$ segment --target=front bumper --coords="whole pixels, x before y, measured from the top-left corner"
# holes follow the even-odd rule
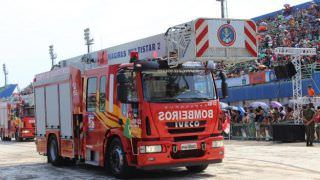
[[[139,142],[137,147],[143,146],[158,145],[162,145],[163,151],[160,153],[141,154],[141,153],[137,156],[137,160],[138,168],[150,170],[151,169],[155,169],[171,167],[195,166],[199,165],[217,163],[221,163],[224,157],[224,147],[214,148],[212,146],[212,142],[224,140],[222,136],[217,137],[213,137],[207,138],[203,140],[193,141],[178,142],[164,141],[150,141],[152,142],[147,141]],[[187,143],[197,143],[197,149],[191,150],[181,150],[182,145]]]

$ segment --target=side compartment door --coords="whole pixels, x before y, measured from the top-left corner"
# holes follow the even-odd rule
[[[46,133],[46,122],[45,105],[45,91],[43,87],[40,87],[35,89],[35,99],[36,103],[35,108],[36,128],[36,137],[44,137]]]
[[[41,154],[45,154],[47,151],[47,144],[45,134],[46,136],[46,114],[45,95],[45,88],[43,87],[39,87],[35,88],[35,111],[36,129],[36,133],[37,151]]]
[[[59,97],[58,86],[57,84],[53,84],[55,85],[46,86],[45,92],[46,90],[46,97],[45,95],[46,101],[46,106],[45,104],[47,111],[46,116],[47,124],[47,128],[50,129],[60,129],[60,125],[59,106]]]
[[[74,144],[73,123],[72,109],[71,102],[72,104],[71,96],[72,98],[70,83],[68,82],[69,83],[64,83],[59,85],[59,106],[61,129],[61,155],[65,157],[68,157],[73,158],[74,156]]]

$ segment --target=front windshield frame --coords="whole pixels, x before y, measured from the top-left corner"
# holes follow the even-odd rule
[[[142,89],[143,99],[148,102],[166,103],[173,102],[200,102],[219,99],[218,98],[218,96],[214,76],[212,71],[208,69],[186,69],[182,68],[184,69],[169,69],[169,70],[178,72],[177,73],[177,74],[187,72],[192,73],[192,78],[198,72],[201,78],[205,78],[207,80],[208,77],[210,77],[211,82],[209,82],[205,81],[206,85],[206,87],[205,87],[209,92],[211,96],[207,97],[204,97],[203,94],[199,94],[203,96],[191,97],[187,97],[189,98],[183,97],[174,97],[168,98],[164,97],[157,99],[152,99],[151,96],[146,95],[147,87],[146,88],[145,77],[146,73],[150,73],[160,71],[168,71],[168,69],[163,70],[149,70],[141,71],[141,75]],[[191,85],[195,86],[194,84]],[[195,83],[195,82],[196,81],[192,82]]]
[[[34,117],[35,115],[35,111],[34,107],[27,107],[23,109],[23,117]]]

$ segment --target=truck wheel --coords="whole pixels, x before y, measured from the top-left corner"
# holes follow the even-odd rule
[[[55,166],[61,166],[62,162],[62,158],[59,154],[59,150],[58,143],[55,136],[51,136],[49,139],[49,143],[47,153],[48,162]]]
[[[202,172],[207,169],[208,165],[206,164],[207,165],[192,166],[188,166],[186,167],[188,171],[194,173],[198,173]]]
[[[125,153],[123,149],[121,141],[117,138],[116,138],[114,139],[113,139],[108,148],[108,150],[106,156],[106,169],[118,178],[127,178],[130,174],[131,168],[128,166]]]

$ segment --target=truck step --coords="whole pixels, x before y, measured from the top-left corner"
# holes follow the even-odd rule
[[[85,164],[87,164],[95,166],[99,166],[99,163],[96,161],[85,161]]]

